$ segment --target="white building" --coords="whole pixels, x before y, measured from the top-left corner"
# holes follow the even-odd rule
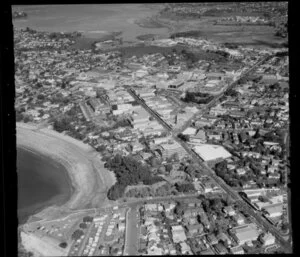
[[[239,245],[244,245],[242,244],[247,243],[257,239],[259,234],[259,232],[255,224],[251,223],[252,224],[248,224],[236,227],[231,230],[235,238]]]
[[[197,130],[197,129],[190,127],[186,128],[182,133],[184,135],[195,135]]]
[[[187,240],[186,235],[184,231],[184,228],[180,225],[175,225],[177,226],[172,226],[172,232],[174,244],[175,243],[183,242]]]
[[[189,245],[188,246],[186,242],[181,242],[183,243],[180,243],[181,248],[181,252],[182,254],[186,254],[193,255],[193,251],[192,253],[191,249]]]
[[[267,214],[270,218],[273,218],[281,216],[283,212],[283,204],[281,203],[275,203],[277,204],[273,204],[268,206],[263,207],[263,209]]]
[[[193,148],[196,153],[205,161],[210,161],[215,160],[219,158],[225,159],[230,157],[232,156],[228,151],[224,149],[224,147],[217,145],[204,144],[202,145],[198,145],[194,147]]]
[[[275,243],[275,237],[270,233],[269,233],[265,234],[265,235],[261,237],[261,241],[264,245],[265,246],[271,245]]]

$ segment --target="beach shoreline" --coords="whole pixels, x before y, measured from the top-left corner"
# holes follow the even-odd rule
[[[18,197],[18,220],[20,225],[24,224],[28,222],[30,217],[31,216],[41,211],[47,207],[53,205],[61,206],[69,200],[75,189],[70,179],[67,171],[64,166],[56,162],[53,158],[44,155],[39,152],[35,151],[32,149],[28,149],[23,146],[17,146],[17,173],[21,172],[20,177],[22,181],[22,177],[26,173],[21,165],[22,165],[23,161],[19,164],[19,154],[23,155],[25,151],[25,154],[30,156],[34,156],[34,158],[38,158],[41,162],[50,163],[56,167],[58,167],[56,173],[60,173],[60,177],[58,179],[56,174],[51,175],[57,182],[58,187],[60,192],[57,194],[53,195],[47,200],[43,201],[39,201],[29,205],[20,203],[19,207],[19,201],[21,201],[22,196]],[[42,177],[49,175],[44,173],[49,170],[44,171],[39,169],[40,170],[36,170]],[[17,189],[22,193],[22,188]],[[63,178],[62,185],[60,183]]]
[[[54,204],[44,208],[39,212],[31,216],[43,219],[50,219],[59,216],[62,212],[66,212],[79,209],[103,207],[107,201],[107,191],[116,181],[114,173],[104,168],[104,164],[101,160],[101,155],[90,146],[70,137],[45,128],[39,128],[35,125],[22,123],[17,123],[16,127],[17,143],[17,147],[22,148],[27,151],[31,151],[36,154],[40,154],[47,157],[64,166],[68,174],[72,187],[70,198],[65,203],[59,204]]]

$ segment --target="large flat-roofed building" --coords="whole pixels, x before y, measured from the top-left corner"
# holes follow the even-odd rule
[[[139,90],[135,90],[138,95],[143,98],[146,97],[151,97],[155,96],[155,89],[137,89]]]
[[[189,141],[190,144],[196,144],[194,145],[200,144],[200,145],[206,142],[206,134],[204,130],[199,130],[197,134],[193,136],[190,136]]]
[[[281,203],[275,203],[277,204],[273,204],[268,206],[263,207],[263,209],[267,214],[270,218],[274,218],[282,215],[283,211],[283,204]]]
[[[172,234],[174,243],[176,243],[183,242],[187,240],[186,233],[185,235],[184,228],[180,225],[175,225],[177,226],[172,226]]]
[[[205,161],[212,161],[218,159],[224,159],[228,158],[232,156],[228,151],[224,149],[224,147],[217,145],[205,144],[201,144],[203,145],[198,145],[193,147],[194,151],[199,155],[199,157]]]
[[[251,223],[251,224],[242,225],[231,229],[231,234],[232,232],[233,237],[237,242],[239,245],[243,245],[245,243],[250,242],[257,239],[259,235],[259,232],[255,224]]]
[[[141,123],[144,123],[148,121],[149,120],[149,116],[148,112],[141,107],[136,107],[134,110],[134,112],[132,116],[133,120],[133,123],[134,127]]]

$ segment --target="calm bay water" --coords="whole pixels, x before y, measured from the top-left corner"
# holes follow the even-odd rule
[[[135,24],[134,20],[151,16],[159,11],[162,7],[162,5],[133,4],[88,4],[84,5],[47,5],[25,6],[13,6],[13,10],[24,11],[28,14],[28,18],[13,20],[14,27],[23,28],[29,27],[41,31],[49,31],[54,32],[67,31],[65,32],[80,31],[85,32],[85,36],[98,37],[108,32],[116,32],[121,31],[122,33],[123,40],[128,41],[135,40],[137,36],[147,34],[156,34],[163,35],[167,33],[167,28],[142,28]]]
[[[19,148],[17,150],[17,160],[18,182],[18,213],[19,223],[25,223],[29,216],[52,204],[61,204],[65,202],[69,199],[72,192],[72,187],[67,172],[63,166],[44,156]]]

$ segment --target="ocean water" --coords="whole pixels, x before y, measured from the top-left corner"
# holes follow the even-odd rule
[[[57,163],[51,159],[41,155],[19,148],[17,150],[17,164],[18,186],[18,215],[19,223],[22,224],[27,220],[29,216],[38,212],[49,205],[56,204],[61,204],[65,202],[70,198],[72,191],[72,187],[66,169],[61,164]]]
[[[78,31],[84,32],[85,36],[96,38],[107,32],[122,32],[123,41],[134,41],[138,35],[150,34],[167,35],[167,28],[142,28],[134,23],[135,20],[151,16],[157,13],[162,8],[161,4],[154,5],[144,4],[85,4],[83,5],[47,5],[25,6],[13,6],[11,10],[24,11],[28,14],[28,18],[17,19],[13,20],[13,25],[18,28],[24,28],[29,27],[41,31],[59,32],[63,31],[67,32]]]

